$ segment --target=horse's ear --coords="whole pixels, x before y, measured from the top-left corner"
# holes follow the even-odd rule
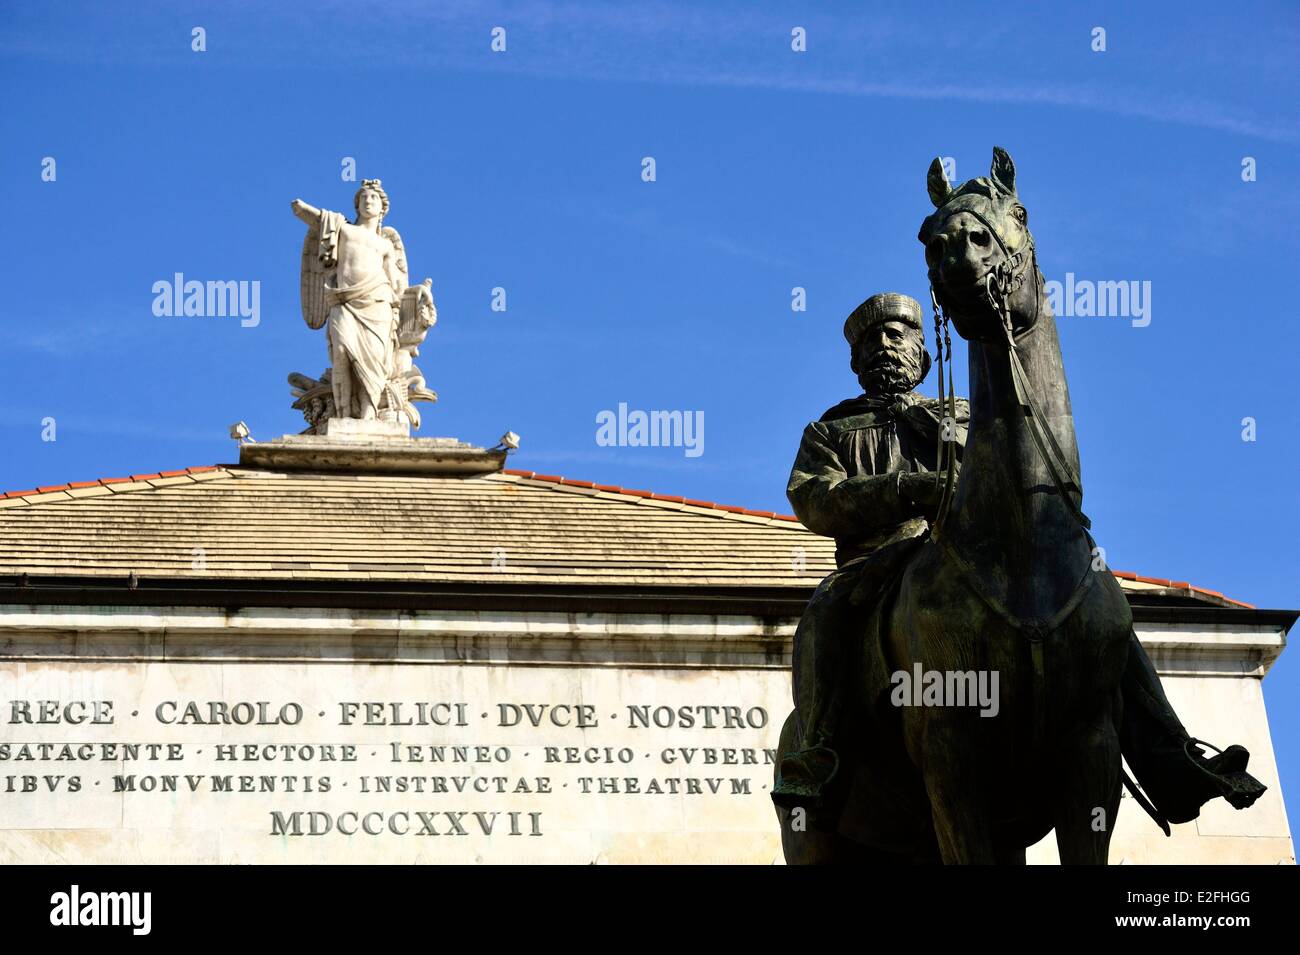
[[[993,156],[991,168],[991,176],[994,182],[1007,193],[1012,195],[1016,195],[1015,178],[1015,167],[1010,155],[1001,147],[995,146],[993,150]]]
[[[942,206],[947,199],[952,190],[944,171],[941,159],[936,157],[929,167],[927,179],[927,190],[932,203],[937,207]]]

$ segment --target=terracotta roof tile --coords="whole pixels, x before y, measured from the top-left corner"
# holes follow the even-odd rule
[[[1177,590],[1185,590],[1248,609],[1255,609],[1255,605],[1227,597],[1220,592],[1196,586],[1184,581],[1174,581],[1164,578],[1157,578],[1120,570],[1111,570],[1112,575],[1119,579],[1132,581],[1166,589]]]

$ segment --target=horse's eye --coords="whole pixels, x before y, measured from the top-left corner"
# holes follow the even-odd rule
[[[1012,212],[1015,219],[1022,225],[1027,225],[1027,211],[1021,206],[1015,206]]]

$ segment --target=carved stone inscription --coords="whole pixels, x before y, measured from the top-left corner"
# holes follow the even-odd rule
[[[73,861],[275,862],[318,861],[771,861],[779,856],[769,795],[778,730],[771,717],[787,703],[786,674],[768,670],[627,669],[525,666],[197,663],[29,663],[6,668],[0,682],[0,859],[37,862],[58,857]]]

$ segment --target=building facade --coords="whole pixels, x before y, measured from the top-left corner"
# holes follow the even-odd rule
[[[780,836],[769,796],[778,734],[790,707],[790,644],[803,604],[834,561],[834,544],[783,515],[503,469],[504,455],[446,443],[388,457],[340,439],[306,449],[287,440],[243,447],[241,463],[11,492],[0,506],[0,859],[8,862],[697,862],[780,862]],[[1139,633],[1193,736],[1247,745],[1253,773],[1270,789],[1253,809],[1239,814],[1218,800],[1168,838],[1126,797],[1118,820],[1111,863],[1294,862],[1261,687],[1296,614],[1252,608],[1186,584],[1120,573]],[[1030,851],[1031,862],[1055,862],[1050,838]]]

